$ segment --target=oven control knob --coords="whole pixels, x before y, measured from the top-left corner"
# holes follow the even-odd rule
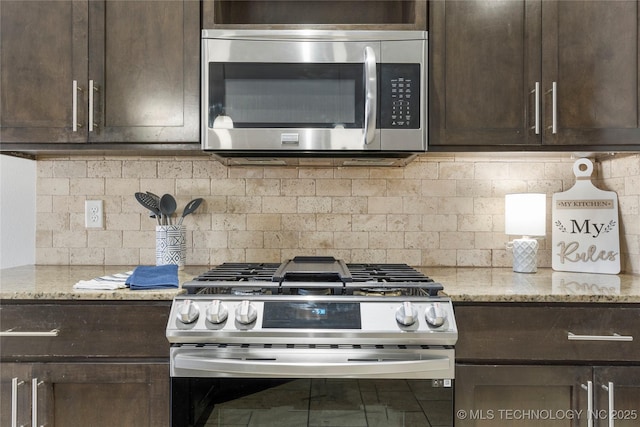
[[[188,299],[183,301],[182,305],[179,308],[177,315],[177,319],[181,322],[187,324],[192,323],[198,319],[199,315],[199,310],[198,306]]]
[[[257,310],[254,305],[247,300],[243,300],[237,307],[235,311],[235,317],[237,322],[241,324],[246,325],[253,323],[257,317]]]
[[[210,322],[216,324],[223,323],[228,317],[228,311],[225,305],[219,300],[214,300],[207,306],[206,311],[206,319]]]
[[[438,303],[433,303],[429,305],[425,311],[425,318],[428,324],[434,327],[439,327],[443,325],[447,317],[447,313],[445,309]]]
[[[404,302],[396,311],[396,319],[398,323],[405,326],[409,326],[415,323],[418,317],[418,313],[416,309],[412,303],[408,302]]]

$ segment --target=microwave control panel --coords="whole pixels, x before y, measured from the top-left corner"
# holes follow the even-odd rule
[[[380,112],[380,129],[420,129],[420,95],[421,91],[420,82],[420,64],[392,64],[384,63],[379,65],[380,69]]]

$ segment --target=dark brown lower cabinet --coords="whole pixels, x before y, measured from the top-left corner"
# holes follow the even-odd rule
[[[522,427],[544,426],[557,427],[627,427],[640,425],[640,354],[637,350],[640,318],[640,307],[630,304],[513,304],[487,303],[454,305],[460,337],[456,348],[455,427],[515,426]]]
[[[640,423],[640,366],[629,367],[613,366],[607,367],[598,367],[594,368],[594,404],[598,412],[596,414],[598,417],[607,416],[606,409],[612,410],[611,416],[616,427],[637,427]],[[603,421],[599,421],[599,425],[610,425]],[[609,407],[609,399],[612,399],[613,407]]]
[[[511,365],[467,365],[461,364],[456,367],[456,405],[455,426],[494,426],[515,425],[524,427],[545,426],[587,426],[591,417],[594,426],[609,426],[608,420],[613,417],[616,426],[640,426],[640,367],[541,366]],[[610,397],[614,407],[609,406]]]
[[[524,427],[540,425],[540,419],[524,416],[535,411],[548,411],[554,414],[567,413],[571,410],[586,410],[588,405],[587,392],[581,390],[581,384],[587,384],[591,377],[591,368],[584,367],[484,365],[457,365],[456,370],[456,426],[497,426],[508,425],[510,421]],[[564,417],[544,425],[557,426],[572,426],[571,420]]]
[[[0,426],[12,426],[31,425],[31,366],[28,364],[16,363],[0,363]]]
[[[32,365],[22,363],[3,365],[0,379],[2,394],[0,425],[5,426],[41,425],[52,426],[155,426],[168,425],[168,412],[169,368],[167,363],[38,363]]]
[[[168,425],[168,416],[169,410],[167,396],[169,388],[169,363],[158,364],[112,363],[89,364],[43,364],[34,366],[33,377],[38,379],[41,389],[38,393],[38,417],[44,420],[55,420],[55,425],[66,426],[80,425],[101,426],[146,426],[150,427]]]
[[[150,302],[100,301],[74,302],[64,301],[1,301],[0,313],[3,335],[0,340],[0,426],[90,426],[94,427],[133,426],[155,427],[169,425],[170,402],[169,347],[164,334],[170,308],[170,301]]]

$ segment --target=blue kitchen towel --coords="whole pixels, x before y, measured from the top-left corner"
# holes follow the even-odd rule
[[[151,266],[140,266],[136,267],[131,275],[126,282],[131,290],[160,289],[175,288],[179,287],[178,274],[178,266],[174,264],[167,264],[169,265]]]

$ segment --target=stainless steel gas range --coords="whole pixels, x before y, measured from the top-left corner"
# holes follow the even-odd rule
[[[303,425],[452,425],[455,346],[458,334],[451,300],[439,294],[444,287],[406,264],[349,264],[331,257],[296,257],[281,264],[257,263],[224,263],[184,284],[188,294],[175,297],[166,331],[170,344],[170,368],[172,379],[172,426],[271,425]],[[290,396],[283,402],[281,395]]]

